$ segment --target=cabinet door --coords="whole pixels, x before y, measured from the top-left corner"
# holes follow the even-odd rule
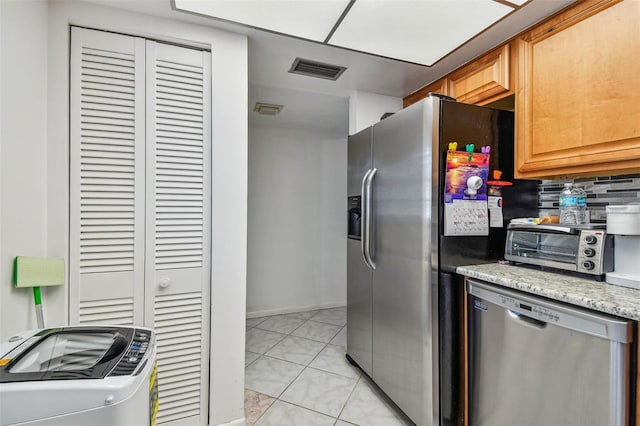
[[[144,282],[144,145],[145,141],[144,116],[145,90],[144,83],[145,59],[145,44],[143,39],[73,27],[72,31],[70,105],[70,255],[69,263],[70,295],[70,323],[75,324],[105,323],[123,325],[143,325]]]
[[[514,56],[511,52],[512,48],[510,43],[486,54],[452,73],[448,76],[432,83],[405,97],[402,105],[406,107],[426,97],[430,91],[452,97],[460,102],[483,105],[502,99],[514,93],[514,73],[515,65]]]
[[[511,89],[512,85],[510,75],[510,46],[507,44],[501,48],[487,54],[465,67],[455,72],[447,78],[448,82],[447,94],[460,102],[483,105],[512,93]]]
[[[145,322],[156,330],[158,345],[158,367],[160,410],[157,419],[158,423],[177,421],[192,424],[206,424],[207,418],[208,361],[210,257],[210,134],[210,53],[202,51],[147,41],[147,100],[146,121],[147,135],[145,289],[146,306]]]
[[[637,173],[640,167],[640,82],[638,78],[640,42],[640,1],[624,1],[620,2],[583,3],[581,14],[559,22],[554,21],[519,40],[519,89],[517,95],[517,145],[516,149],[517,177],[546,177],[582,174],[606,174],[628,172]]]

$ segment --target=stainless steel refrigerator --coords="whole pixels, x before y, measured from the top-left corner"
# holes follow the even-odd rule
[[[532,216],[537,208],[537,181],[513,181],[513,112],[458,103],[449,98],[432,95],[423,100],[350,137],[348,143],[347,358],[362,369],[411,420],[419,425],[460,424],[464,404],[462,366],[463,355],[462,312],[464,293],[461,280],[454,272],[457,265],[481,263],[502,257],[504,251],[505,225],[513,217]],[[490,227],[486,236],[445,236],[443,231],[445,160],[448,144],[455,141],[461,147],[471,144],[491,147],[490,170],[498,169],[503,172],[501,180],[515,183],[504,189],[501,225]]]

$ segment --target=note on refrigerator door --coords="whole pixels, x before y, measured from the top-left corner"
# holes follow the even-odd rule
[[[444,236],[485,236],[489,234],[489,220],[487,202],[486,200],[466,200],[460,199],[444,204]]]
[[[504,228],[503,221],[502,203],[503,201],[501,196],[496,196],[490,195],[488,196],[489,222],[489,226],[493,228]]]

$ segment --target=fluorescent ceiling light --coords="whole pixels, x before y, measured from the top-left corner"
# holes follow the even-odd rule
[[[349,3],[349,0],[217,0],[213,1],[193,0],[174,0],[176,9],[196,13],[253,27],[270,31],[321,42],[325,41],[334,26]]]
[[[515,9],[491,0],[385,0],[357,0],[328,42],[332,45],[430,66]]]
[[[208,0],[173,0],[176,9],[199,14],[252,27],[376,55],[429,66],[455,50],[514,10],[516,4],[523,4],[530,0]]]

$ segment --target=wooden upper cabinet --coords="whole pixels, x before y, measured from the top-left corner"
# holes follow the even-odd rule
[[[584,175],[608,175],[616,173],[638,173],[640,169],[640,19],[640,0],[616,1],[582,1],[577,12],[561,14],[518,39],[518,76],[516,100],[516,177],[533,178]]]
[[[510,60],[510,44],[505,45],[485,55],[479,59],[456,71],[447,77],[447,95],[452,97],[461,102],[482,105],[486,104],[513,93]]]
[[[404,108],[426,97],[429,92],[439,93],[454,98],[460,102],[482,105],[498,100],[514,93],[513,82],[515,78],[513,71],[516,66],[513,54],[510,53],[512,48],[510,44],[506,44],[497,49],[486,54],[445,77],[426,86],[404,98]]]

